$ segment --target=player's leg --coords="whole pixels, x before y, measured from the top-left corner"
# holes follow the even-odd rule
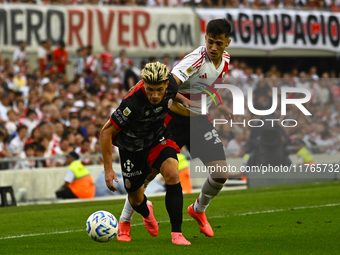
[[[131,230],[131,223],[132,217],[135,211],[134,210],[131,205],[127,195],[125,202],[124,207],[121,214],[119,221],[117,239],[119,241],[131,241],[130,228]]]
[[[128,198],[131,205],[134,210],[143,216],[143,222],[146,228],[150,235],[154,236],[158,236],[159,229],[157,221],[155,219],[153,212],[153,206],[151,202],[146,200],[148,199],[147,198],[144,193],[144,185],[142,185],[139,189],[133,192],[128,192]]]
[[[123,213],[123,220],[128,220],[131,218],[133,210],[134,210],[142,215],[144,224],[149,233],[153,236],[157,235],[159,230],[157,221],[154,219],[152,203],[148,201],[144,193],[144,182],[147,176],[151,173],[151,169],[149,164],[147,160],[149,152],[150,151],[130,152],[119,150],[120,157],[121,161],[121,165],[122,173],[124,181],[124,187],[128,194],[128,201],[126,201],[125,206],[127,210],[126,214]],[[119,241],[131,241],[130,233],[130,229],[131,223],[127,221],[127,224],[119,224],[118,235],[118,239],[124,239]],[[125,238],[120,233],[125,232]],[[129,203],[132,208],[133,209],[129,208]],[[124,225],[125,227],[123,232]]]
[[[201,191],[199,198],[195,201],[194,206],[194,210],[199,213],[205,211],[211,201],[220,191],[223,187],[228,178],[228,173],[227,171],[223,172],[218,169],[227,169],[226,160],[221,160],[219,161],[215,161],[204,164],[208,167],[208,170],[210,166],[211,168],[209,169],[215,169],[215,171],[211,173],[208,177],[204,182],[202,186]]]
[[[189,206],[187,212],[191,216],[196,220],[202,233],[203,233],[207,236],[213,237],[214,233],[209,223],[206,218],[205,211],[211,201],[221,190],[228,177],[227,166],[222,143],[217,133],[212,124],[207,118],[206,116],[193,117],[191,123],[191,130],[192,134],[191,143],[195,143],[191,147],[194,155],[200,158],[203,163],[210,169],[214,169],[204,182],[201,188],[201,192],[199,196],[193,204]]]
[[[183,197],[182,188],[179,180],[178,167],[178,161],[173,158],[167,158],[163,163],[160,169],[160,171],[163,176],[166,183],[166,193],[165,200],[166,208],[168,212],[171,224],[172,229],[171,233],[172,239],[172,244],[185,245],[190,245],[191,243],[185,239],[182,233],[181,227],[183,219],[183,213],[182,215],[183,207]]]
[[[163,176],[166,183],[166,193],[165,200],[166,206],[169,216],[172,228],[171,237],[172,235],[172,243],[180,245],[190,245],[191,243],[184,238],[182,234],[181,228],[183,217],[182,213],[183,209],[183,195],[178,172],[178,165],[177,154],[180,150],[176,143],[168,138],[164,140],[160,140],[160,143],[151,150],[150,151],[148,159],[152,167],[159,170]]]
[[[131,241],[131,237],[130,232],[132,218],[135,211],[134,210],[129,201],[128,197],[127,195],[125,202],[119,221],[119,229],[117,237],[118,242],[119,241]],[[159,172],[155,169],[152,169],[152,173],[148,175],[144,183],[144,188],[146,188],[148,183],[152,181],[156,176]]]

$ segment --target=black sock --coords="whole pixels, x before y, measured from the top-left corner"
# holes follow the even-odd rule
[[[166,185],[166,194],[165,199],[166,209],[167,209],[172,227],[172,232],[182,232],[181,229],[182,222],[183,218],[183,197],[182,188],[180,183],[173,185]]]
[[[130,203],[133,209],[140,214],[145,218],[147,218],[149,215],[149,210],[146,203],[147,201],[147,199],[144,193],[144,198],[143,202],[139,205],[138,206],[134,206]]]

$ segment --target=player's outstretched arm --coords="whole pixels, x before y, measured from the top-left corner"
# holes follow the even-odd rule
[[[218,108],[219,111],[223,114],[226,119],[230,121],[231,120],[235,121],[235,118],[231,109],[230,110],[227,106],[223,105],[219,105]]]
[[[116,135],[119,131],[111,122],[112,121],[108,120],[102,129],[100,135],[100,142],[103,158],[104,163],[105,179],[107,187],[113,192],[117,190],[118,189],[114,186],[113,181],[114,179],[117,183],[119,181],[118,180],[114,171],[112,167],[112,136]]]

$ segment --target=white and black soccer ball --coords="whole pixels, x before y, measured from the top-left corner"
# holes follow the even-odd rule
[[[86,230],[88,235],[94,240],[98,242],[107,242],[111,240],[117,235],[118,229],[118,222],[114,215],[113,215],[109,212],[101,210],[91,214],[87,220],[86,225]]]

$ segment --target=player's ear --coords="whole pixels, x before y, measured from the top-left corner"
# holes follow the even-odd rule
[[[166,89],[168,87],[169,81],[169,79],[166,83]]]
[[[205,42],[207,45],[207,35],[205,35]]]
[[[225,47],[228,47],[230,45],[231,41],[231,40],[232,39],[228,38],[227,46]]]

